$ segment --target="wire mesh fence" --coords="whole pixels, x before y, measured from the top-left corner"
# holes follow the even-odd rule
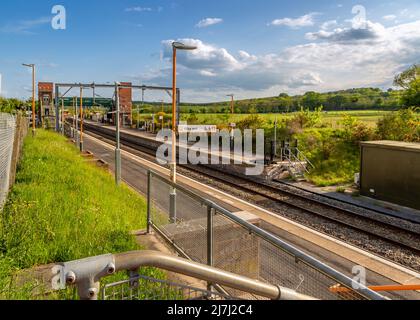
[[[336,272],[329,273],[329,269],[319,268],[317,263],[311,264],[312,258],[307,259],[304,253],[295,254],[289,245],[282,245],[282,241],[276,242],[261,235],[257,230],[263,230],[267,223],[255,216],[245,212],[233,214],[184,188],[178,186],[175,190],[173,185],[162,177],[153,173],[149,173],[149,223],[181,252],[187,257],[197,262],[210,265],[220,269],[268,283],[293,289],[300,293],[324,300],[355,300],[375,297],[373,292],[352,289],[351,280],[343,275],[338,277]],[[228,289],[228,294],[246,299],[258,299],[258,297]],[[350,289],[344,294],[332,290],[337,284]],[[351,281],[341,281],[345,278]]]
[[[16,120],[15,116],[8,114],[0,113],[0,209],[2,208],[7,197],[10,186],[10,179],[12,163],[13,149],[14,142],[15,136],[16,124]]]
[[[101,299],[104,300],[115,300],[119,301],[124,300],[148,300],[152,301],[157,300],[176,300],[180,301],[189,300],[238,300],[240,299],[215,291],[210,291],[205,289],[178,283],[171,281],[157,279],[142,275],[138,275],[129,279],[102,286]]]

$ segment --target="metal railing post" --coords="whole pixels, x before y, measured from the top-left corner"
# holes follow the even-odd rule
[[[79,118],[78,106],[78,102],[77,97],[75,98],[76,104],[75,102],[76,116],[75,122],[76,126],[76,146],[79,147],[80,145],[79,127],[79,121],[78,116]]]
[[[152,203],[151,198],[151,185],[152,175],[151,171],[148,171],[147,191],[147,234],[150,234],[151,232],[152,219],[151,216],[151,207]]]
[[[214,265],[214,234],[213,213],[213,209],[211,206],[207,205],[207,265],[211,267],[215,266]],[[207,288],[208,286],[208,291],[212,291],[213,284],[209,282]]]

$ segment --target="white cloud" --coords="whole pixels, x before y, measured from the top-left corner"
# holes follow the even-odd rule
[[[6,25],[2,27],[0,27],[0,33],[6,33],[25,34],[27,35],[36,34],[31,30],[37,27],[51,23],[51,18],[47,17],[41,17],[41,18],[30,20],[19,21],[15,23]]]
[[[153,9],[149,7],[144,7],[136,6],[138,7],[134,7],[126,8],[125,11],[128,12],[149,12],[153,11]]]
[[[397,16],[395,15],[386,15],[382,17],[384,19],[382,20],[388,21],[392,21],[396,20]]]
[[[286,26],[295,29],[303,27],[313,26],[314,24],[314,16],[318,14],[319,13],[310,13],[297,18],[285,18],[273,20],[269,25],[274,26]]]
[[[328,41],[347,43],[356,41],[361,41],[372,40],[380,38],[386,33],[386,29],[382,25],[378,23],[374,23],[370,21],[366,21],[366,28],[356,28],[352,27],[346,28],[337,28],[332,31],[327,31],[323,29],[317,32],[307,33],[305,37],[309,40],[330,40]]]
[[[336,20],[329,20],[331,21],[327,21],[322,24],[321,27],[322,30],[328,30],[338,25],[338,24]]]
[[[219,18],[207,18],[198,22],[198,25],[197,23],[196,27],[201,28],[203,28],[218,24],[222,23],[223,21],[223,19]]]
[[[179,81],[184,93],[184,101],[218,101],[228,92],[235,92],[239,98],[263,97],[277,95],[281,92],[296,94],[312,91],[327,91],[366,86],[374,86],[387,87],[392,85],[394,75],[413,63],[420,62],[420,21],[385,28],[380,24],[368,22],[367,33],[360,37],[349,28],[332,31],[333,35],[317,37],[317,41],[290,47],[280,52],[261,55],[254,55],[245,51],[232,52],[213,44],[209,44],[197,39],[176,39],[179,41],[199,46],[196,51],[179,53]],[[146,80],[154,84],[166,85],[171,75],[171,40],[163,41],[163,61],[167,63],[166,67],[158,70],[151,70]]]

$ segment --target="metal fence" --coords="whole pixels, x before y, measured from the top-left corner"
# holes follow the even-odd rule
[[[233,300],[242,300],[230,294],[221,293],[210,287],[206,289],[202,282],[218,283],[230,288],[234,288],[240,292],[252,293],[268,299],[279,300],[315,300],[312,297],[300,294],[288,288],[268,284],[246,277],[178,257],[154,251],[134,251],[114,255],[110,254],[53,265],[50,270],[52,290],[62,290],[73,287],[77,288],[78,297],[83,300],[96,300],[100,298],[106,300]],[[200,280],[193,285],[185,285],[167,280],[162,280],[136,274],[141,271],[143,267],[151,267]],[[121,272],[129,272],[129,279],[103,285],[104,278],[116,275],[121,275]]]
[[[15,136],[16,124],[16,118],[10,114],[0,113],[0,209],[2,208],[7,197],[9,191],[10,185],[10,177],[12,164],[13,148]]]
[[[264,230],[267,223],[248,213],[235,214],[200,196],[186,188],[175,184],[156,173],[148,172],[148,220],[149,230],[153,228],[177,249],[179,253],[188,259],[260,281],[271,284],[287,287],[300,293],[323,300],[384,299],[384,297],[361,285],[357,290],[353,289],[353,280],[283,241]],[[258,299],[258,296],[253,296],[233,290],[225,289],[227,293],[246,299]],[[338,285],[350,289],[345,293],[339,293],[332,289]]]

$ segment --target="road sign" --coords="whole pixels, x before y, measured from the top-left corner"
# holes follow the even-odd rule
[[[231,123],[230,122],[229,127],[234,128],[236,128],[236,123]]]
[[[217,133],[217,126],[215,125],[179,125],[178,130],[181,133]]]

